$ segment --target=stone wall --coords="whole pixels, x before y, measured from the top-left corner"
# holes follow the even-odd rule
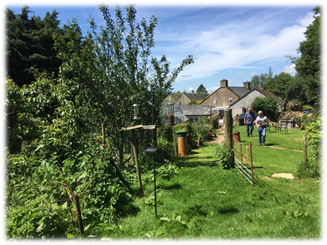
[[[202,105],[221,106],[229,106],[229,98],[233,98],[232,99],[233,102],[237,100],[238,100],[238,96],[234,94],[231,90],[225,87],[225,88],[220,87],[217,91],[213,93],[210,97],[200,104],[202,104]],[[215,105],[214,103],[214,99],[216,99],[217,103]]]

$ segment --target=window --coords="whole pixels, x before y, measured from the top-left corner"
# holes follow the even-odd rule
[[[217,100],[215,99],[213,99],[213,104],[217,105],[215,104],[217,104]]]
[[[242,112],[243,114],[246,113],[246,108],[244,107],[242,107]]]
[[[229,104],[232,104],[232,98],[229,98],[228,102],[229,100]]]

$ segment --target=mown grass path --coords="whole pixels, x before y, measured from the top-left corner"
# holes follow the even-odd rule
[[[158,218],[154,218],[153,195],[153,182],[144,185],[146,197],[135,200],[139,210],[137,214],[126,217],[119,220],[119,228],[104,233],[102,237],[136,239],[266,239],[319,239],[321,235],[320,188],[320,181],[315,179],[299,179],[291,180],[279,178],[266,179],[262,177],[278,172],[287,172],[296,174],[296,165],[301,158],[301,153],[292,151],[296,149],[300,150],[301,142],[297,142],[301,135],[294,131],[288,137],[276,134],[273,138],[273,132],[267,136],[267,144],[278,145],[286,149],[284,150],[275,149],[270,147],[254,146],[254,157],[255,171],[264,185],[252,187],[239,173],[236,169],[224,170],[217,161],[216,154],[216,145],[209,145],[193,150],[191,155],[174,159],[179,167],[178,173],[169,179],[157,178]],[[252,138],[246,138],[243,142],[248,143]]]

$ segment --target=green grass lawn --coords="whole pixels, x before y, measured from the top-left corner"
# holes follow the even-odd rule
[[[248,146],[250,141],[253,145],[253,165],[256,169],[255,170],[258,175],[270,176],[275,173],[291,173],[296,177],[297,167],[303,156],[302,149],[302,142],[304,131],[296,129],[288,129],[287,134],[283,129],[280,134],[275,129],[271,128],[269,132],[267,129],[266,140],[266,146],[258,146],[258,135],[255,127],[254,126],[253,137],[247,138],[246,135],[246,126],[238,126],[241,133],[241,142]]]
[[[253,156],[254,170],[262,185],[253,187],[241,175],[236,169],[226,170],[221,167],[216,157],[216,145],[206,145],[195,150],[188,156],[176,158],[175,162],[179,166],[178,173],[170,179],[157,178],[158,218],[155,217],[153,202],[153,181],[144,185],[145,198],[135,198],[135,204],[139,209],[138,213],[119,219],[117,227],[99,230],[97,235],[103,238],[118,239],[296,239],[317,239],[321,238],[320,181],[315,179],[297,179],[292,180],[277,178],[268,178],[274,173],[291,173],[295,176],[297,166],[303,154],[292,150],[302,150],[302,142],[303,132],[295,129],[289,130],[288,134],[279,134],[273,131],[267,133],[267,146],[258,146],[257,137],[246,138],[245,127],[240,126],[241,140],[244,144],[253,143]],[[272,148],[270,146],[286,148],[282,149]]]

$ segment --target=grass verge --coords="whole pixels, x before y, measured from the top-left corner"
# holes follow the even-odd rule
[[[291,180],[279,178],[271,178],[271,174],[284,172],[296,174],[296,167],[302,157],[302,153],[293,151],[302,149],[302,142],[298,140],[302,138],[303,132],[295,129],[281,134],[272,131],[267,133],[267,146],[263,147],[256,144],[258,137],[246,138],[245,127],[240,127],[242,143],[246,144],[253,143],[254,170],[263,185],[252,187],[240,174],[236,169],[224,170],[216,159],[216,145],[208,145],[192,151],[191,155],[174,159],[175,163],[179,166],[178,173],[169,179],[157,178],[158,218],[154,216],[153,195],[153,181],[144,185],[145,198],[136,198],[135,202],[140,211],[134,215],[123,218],[118,221],[117,227],[100,231],[102,238],[119,239],[296,239],[317,239],[321,237],[320,186],[320,181],[316,179],[297,179]],[[286,148],[279,149],[274,147]]]

